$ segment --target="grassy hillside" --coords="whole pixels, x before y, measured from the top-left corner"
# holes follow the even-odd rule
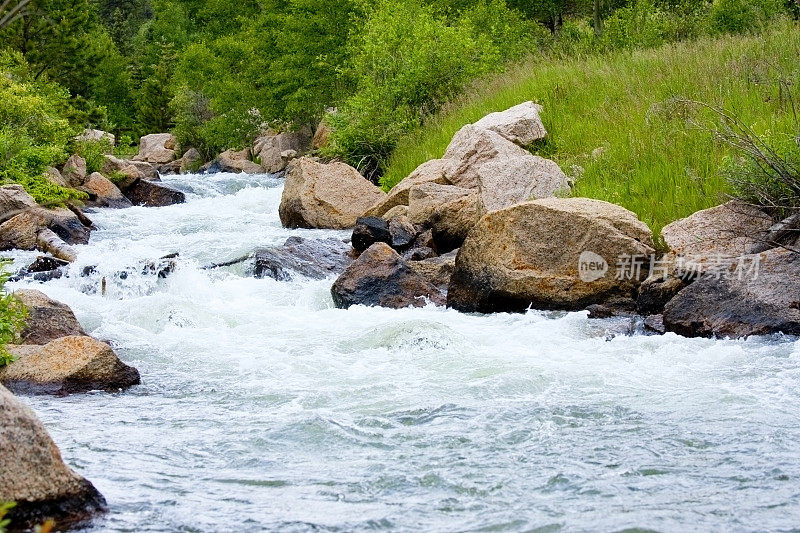
[[[550,134],[548,141],[531,150],[553,159],[577,181],[573,194],[611,201],[633,210],[657,233],[667,223],[724,201],[728,188],[720,172],[731,159],[731,150],[717,142],[708,130],[715,114],[700,106],[688,105],[683,99],[698,100],[734,111],[759,134],[775,135],[792,131],[792,106],[779,79],[787,80],[796,95],[800,80],[800,33],[796,24],[784,23],[759,36],[723,37],[669,45],[658,49],[620,53],[579,59],[551,60],[536,57],[500,76],[482,82],[415,133],[404,138],[394,154],[383,182],[392,187],[422,162],[442,155],[453,134],[464,124],[474,122],[489,112],[502,110],[529,99],[544,105],[543,119]]]

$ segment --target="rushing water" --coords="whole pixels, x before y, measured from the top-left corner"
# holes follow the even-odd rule
[[[277,214],[282,182],[274,177],[221,175],[168,177],[166,182],[187,192],[187,204],[155,209],[100,210],[92,215],[98,227],[68,276],[38,288],[71,306],[89,333],[112,342],[121,358],[141,371],[143,384],[123,393],[24,398],[41,417],[69,464],[94,483],[109,501],[110,513],[92,523],[90,531],[336,531],[371,530],[482,531],[753,530],[796,531],[800,523],[800,341],[777,337],[737,341],[612,334],[616,323],[588,320],[585,313],[470,316],[439,308],[393,310],[361,307],[333,309],[328,280],[279,281],[246,277],[241,269],[203,270],[201,266],[239,257],[259,246],[282,243],[288,235],[347,237],[344,233],[282,229]],[[174,251],[180,254],[177,270],[165,279],[142,273],[144,264]],[[90,276],[78,275],[87,265],[96,267]],[[99,291],[101,277],[108,279],[105,296]],[[17,254],[18,264],[36,254]]]

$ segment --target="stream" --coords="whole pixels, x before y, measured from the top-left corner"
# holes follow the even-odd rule
[[[118,395],[99,392],[64,397],[23,397],[41,418],[69,465],[91,481],[108,500],[109,513],[93,521],[85,531],[137,532],[346,531],[376,530],[397,531],[798,531],[800,518],[800,341],[780,335],[735,341],[620,334],[619,322],[589,320],[585,313],[537,312],[475,316],[431,306],[419,309],[334,308],[329,291],[333,279],[278,281],[247,276],[242,265],[205,271],[202,266],[240,257],[260,246],[282,244],[288,236],[348,238],[348,232],[283,229],[277,215],[283,181],[272,175],[167,175],[163,183],[187,193],[187,203],[168,207],[97,210],[89,215],[98,227],[66,277],[42,284],[30,281],[8,284],[12,288],[32,286],[71,306],[88,333],[111,342],[121,359],[141,370],[142,384]],[[178,252],[176,271],[162,279],[142,267],[150,261]],[[37,252],[13,252],[17,267],[28,263]]]

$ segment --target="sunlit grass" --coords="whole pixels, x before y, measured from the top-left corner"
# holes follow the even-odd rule
[[[720,170],[732,153],[728,147],[716,142],[707,127],[714,118],[710,110],[686,104],[683,99],[697,100],[732,110],[761,135],[790,130],[793,123],[791,109],[780,78],[800,88],[800,33],[796,24],[784,23],[762,35],[711,38],[665,46],[658,49],[616,53],[604,56],[558,60],[536,57],[496,77],[486,80],[403,140],[395,152],[383,182],[393,186],[425,160],[441,157],[454,133],[465,124],[474,122],[490,112],[502,110],[529,99],[544,105],[543,119],[550,135],[548,141],[534,150],[557,161],[577,181],[572,194],[612,201],[633,211],[657,233],[669,222],[725,201],[729,190]]]

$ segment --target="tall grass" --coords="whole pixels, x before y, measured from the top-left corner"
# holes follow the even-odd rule
[[[392,157],[382,184],[393,186],[426,160],[441,157],[454,133],[465,124],[474,122],[490,112],[502,110],[529,99],[544,105],[543,119],[550,135],[545,143],[531,148],[536,153],[554,159],[575,181],[573,194],[617,203],[633,211],[658,234],[666,223],[725,201],[729,187],[721,172],[732,154],[730,147],[715,140],[709,129],[702,126],[713,120],[710,110],[688,104],[684,100],[698,100],[730,110],[759,134],[791,130],[792,112],[779,79],[800,87],[800,33],[796,23],[782,22],[760,35],[716,37],[669,45],[656,49],[569,59],[530,58],[527,62],[491,79],[482,81],[418,130],[403,139]]]

